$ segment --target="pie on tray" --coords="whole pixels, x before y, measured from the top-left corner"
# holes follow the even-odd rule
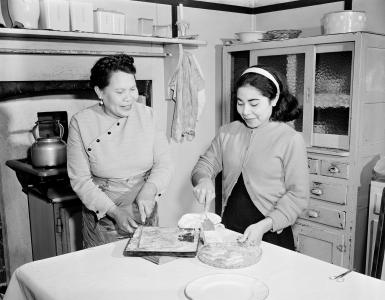
[[[204,263],[214,267],[221,268],[231,269],[247,267],[257,263],[260,259],[262,252],[261,247],[254,247],[243,245],[240,243],[235,242],[231,243],[210,243],[206,245],[199,249],[198,254],[198,259]]]

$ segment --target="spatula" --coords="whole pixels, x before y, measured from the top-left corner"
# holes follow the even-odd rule
[[[207,207],[206,199],[205,198],[204,213],[204,219],[202,223],[201,227],[203,231],[214,231],[215,229],[215,227],[212,221],[208,218],[207,211],[208,208]]]

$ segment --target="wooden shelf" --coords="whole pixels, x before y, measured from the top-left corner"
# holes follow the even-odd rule
[[[169,38],[165,38],[149,36],[129,35],[112,34],[96,33],[74,32],[47,30],[24,29],[4,28],[0,28],[0,37],[4,37],[18,39],[33,39],[56,40],[73,40],[92,41],[113,42],[149,44],[157,44],[161,45],[170,44],[179,44],[195,46],[206,45],[206,41],[191,39]]]

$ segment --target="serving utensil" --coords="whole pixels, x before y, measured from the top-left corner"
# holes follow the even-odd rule
[[[341,282],[344,281],[344,277],[348,274],[354,270],[348,270],[338,275],[328,277],[330,278],[328,279],[339,281],[337,282]]]
[[[215,230],[215,226],[213,222],[208,218],[207,211],[207,204],[206,199],[205,197],[204,214],[204,219],[201,226],[203,231],[213,231]]]

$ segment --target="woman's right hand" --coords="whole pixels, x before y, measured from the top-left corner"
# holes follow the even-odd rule
[[[215,187],[211,179],[207,178],[202,178],[199,182],[193,189],[193,193],[196,198],[197,198],[198,202],[205,205],[205,211],[207,211],[209,207],[211,202],[215,197]]]
[[[134,220],[129,211],[123,208],[121,208],[117,206],[113,206],[112,208],[107,211],[107,215],[113,218],[115,221],[118,227],[119,231],[121,231],[124,233],[133,233],[138,226],[138,225]]]

